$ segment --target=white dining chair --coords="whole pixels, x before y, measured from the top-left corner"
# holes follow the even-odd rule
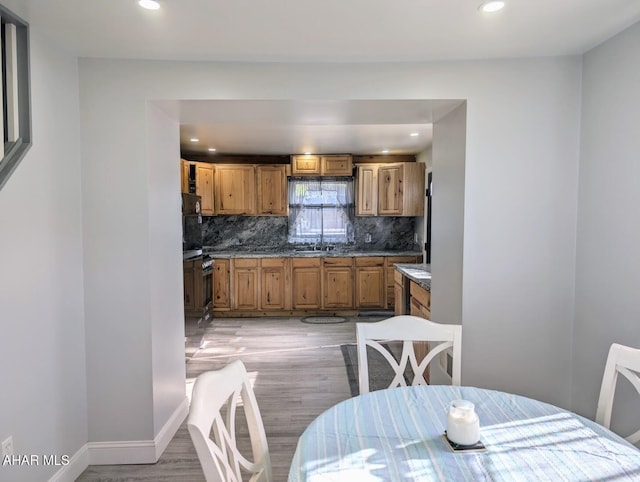
[[[405,371],[409,363],[413,372],[412,385],[426,384],[425,373],[430,363],[440,353],[452,347],[452,385],[460,385],[461,373],[461,341],[462,329],[461,325],[442,324],[412,315],[399,315],[377,322],[356,324],[359,377],[359,386],[360,394],[369,392],[369,374],[367,352],[368,346],[378,351],[394,370],[394,377],[388,388],[407,385],[405,378]],[[385,347],[381,345],[381,342],[402,341],[402,352],[398,361],[393,356]],[[418,363],[414,349],[413,342],[429,342],[429,353]]]
[[[250,474],[249,482],[272,482],[272,470],[266,436],[257,402],[244,364],[237,360],[219,370],[206,372],[198,376],[194,384],[190,409],[187,421],[187,426],[207,482],[242,482],[242,471]],[[238,449],[236,437],[236,409],[241,402],[245,414],[251,442],[253,461],[247,460]]]
[[[610,347],[604,371],[598,403],[595,422],[607,428],[610,428],[611,417],[618,374],[621,374],[629,380],[640,396],[640,378],[638,374],[640,371],[640,349],[633,348],[615,343]],[[640,442],[640,429],[632,434],[626,437],[626,440],[633,444]]]

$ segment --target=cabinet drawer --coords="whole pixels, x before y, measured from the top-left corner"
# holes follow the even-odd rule
[[[322,260],[321,258],[292,258],[292,267],[320,267]]]
[[[397,270],[394,269],[393,279],[395,283],[402,285],[403,284],[404,276],[402,273]]]
[[[355,264],[357,267],[374,266],[384,266],[384,257],[355,257]]]
[[[259,259],[257,258],[242,258],[240,259],[235,259],[234,262],[234,267],[237,268],[257,268],[259,263]]]
[[[324,258],[324,267],[353,267],[353,258]]]
[[[263,268],[276,267],[282,267],[285,265],[285,261],[287,261],[283,258],[263,258],[261,261],[261,265]]]

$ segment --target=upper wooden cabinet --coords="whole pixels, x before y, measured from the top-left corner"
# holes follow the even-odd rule
[[[425,189],[425,163],[403,162],[402,163],[380,164],[364,164],[357,166],[357,178],[356,215],[361,216],[373,215],[386,216],[420,216],[424,215]]]
[[[293,176],[314,175],[321,175],[321,169],[320,156],[314,155],[291,155],[291,171]]]
[[[356,175],[356,216],[372,216],[377,214],[378,192],[378,184],[377,180],[378,172],[378,164],[362,164],[357,166]]]
[[[321,175],[328,176],[352,176],[353,172],[352,155],[325,155],[321,157]]]
[[[277,215],[284,216],[288,214],[287,190],[287,165],[259,165],[255,167],[257,191],[257,215]]]
[[[387,165],[380,165],[378,172],[378,215],[411,216],[420,216],[424,214],[425,192],[425,163],[398,163]]]
[[[215,198],[214,189],[214,168],[212,164],[202,163],[195,163],[195,171],[196,195],[201,196],[201,211],[202,215],[214,215],[214,202]]]
[[[293,155],[291,158],[291,172],[293,176],[352,176],[352,155]]]
[[[253,165],[215,165],[215,210],[216,214],[241,215],[250,215],[255,214],[255,170]]]
[[[195,194],[201,196],[201,215],[214,215],[214,168],[213,164],[198,162],[192,162],[181,159],[180,165],[181,169],[181,192]]]

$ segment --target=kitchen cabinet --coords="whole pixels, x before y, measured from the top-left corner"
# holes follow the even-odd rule
[[[201,211],[202,215],[214,215],[214,168],[212,164],[203,163],[194,163],[195,167],[195,194],[201,197]]]
[[[184,306],[185,314],[191,314],[196,312],[196,288],[194,264],[193,260],[188,260],[183,262],[183,280],[184,302]]]
[[[293,176],[299,176],[312,175],[319,176],[321,173],[321,167],[320,156],[314,155],[291,155],[291,172]]]
[[[353,172],[352,155],[323,155],[320,160],[321,162],[321,175],[326,176],[352,176]]]
[[[420,216],[424,215],[425,191],[425,163],[396,163],[388,165],[380,165],[378,172],[378,215],[409,216]]]
[[[182,158],[180,163],[181,185],[181,192],[185,194],[190,194],[189,187],[189,175],[190,163]]]
[[[431,319],[430,304],[430,291],[423,288],[413,281],[408,284],[410,285],[411,307],[411,314],[417,316],[428,319]]]
[[[359,257],[355,259],[355,268],[356,308],[384,308],[385,304],[385,274],[384,257]]]
[[[394,256],[385,258],[386,278],[386,305],[387,309],[394,309],[395,303],[394,275],[395,271],[393,265],[399,263],[416,263],[420,261],[422,257],[410,256]]]
[[[377,215],[378,189],[378,184],[377,180],[378,172],[378,164],[362,164],[357,166],[356,171],[356,216],[372,216]]]
[[[255,170],[253,165],[215,165],[215,210],[216,214],[230,215],[251,215],[255,214]]]
[[[353,258],[325,258],[323,264],[323,274],[324,308],[353,308]]]
[[[425,163],[405,162],[386,164],[361,164],[356,167],[356,216],[420,216],[424,215],[425,189]]]
[[[213,267],[213,307],[214,311],[228,311],[230,308],[230,260],[226,259],[215,259]]]
[[[405,277],[398,271],[394,270],[393,281],[394,279],[394,314],[397,316],[407,314],[407,290],[405,281]]]
[[[431,319],[430,304],[430,292],[423,288],[413,281],[410,281],[410,314],[416,316],[430,320]],[[414,342],[414,351],[419,364],[429,352],[429,346],[428,342]],[[425,376],[427,384],[430,380]],[[428,371],[424,374],[427,375]]]
[[[259,279],[258,275],[259,269],[259,259],[254,258],[240,259],[233,260],[232,278],[233,276],[233,291],[231,299],[233,309],[243,311],[254,311],[259,309]]]
[[[287,165],[258,165],[255,169],[256,176],[257,196],[257,215],[273,215],[286,216],[288,213],[287,190]]]
[[[322,305],[322,278],[321,274],[322,268],[322,258],[292,258],[292,305],[293,309],[320,309]]]
[[[282,258],[265,258],[261,260],[260,282],[261,304],[261,310],[286,310],[290,309],[291,301],[291,291],[289,279],[289,260]]]
[[[353,170],[352,155],[337,155],[291,155],[291,174],[294,176],[353,176]]]

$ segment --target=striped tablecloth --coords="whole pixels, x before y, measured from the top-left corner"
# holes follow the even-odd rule
[[[470,387],[436,386],[419,386],[395,388],[373,392],[341,402],[318,417],[300,437],[289,474],[289,482],[432,481],[591,481],[640,481],[640,451],[615,434],[584,418],[551,405],[516,395]],[[446,426],[446,418],[450,400],[465,399],[474,402],[481,425],[481,441],[488,447],[484,453],[452,453],[442,436]]]

